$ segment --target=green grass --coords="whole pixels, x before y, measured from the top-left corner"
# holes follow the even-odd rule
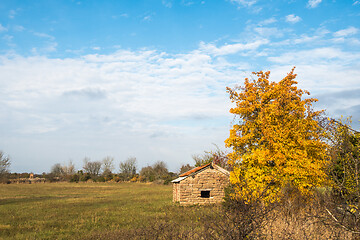
[[[148,227],[160,219],[169,219],[179,224],[185,221],[196,221],[196,217],[200,207],[191,208],[184,208],[172,203],[172,187],[162,185],[134,183],[48,183],[44,184],[0,184],[0,239],[85,239],[99,233],[133,230]]]

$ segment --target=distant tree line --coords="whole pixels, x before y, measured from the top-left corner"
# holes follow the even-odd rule
[[[216,151],[206,151],[200,155],[193,155],[194,165],[183,164],[177,173],[171,172],[168,169],[164,161],[158,161],[151,165],[138,169],[136,157],[131,157],[119,163],[117,172],[114,162],[114,158],[110,156],[106,156],[101,160],[93,161],[88,157],[84,157],[82,169],[78,170],[76,169],[74,164],[71,160],[67,163],[62,164],[58,163],[54,164],[48,173],[44,172],[41,174],[33,174],[33,178],[39,178],[44,179],[49,182],[67,181],[70,182],[84,182],[88,181],[103,182],[111,181],[116,182],[128,181],[133,182],[151,182],[163,184],[168,184],[179,175],[199,166],[209,163],[213,161],[224,168],[229,170],[229,165],[227,165],[227,153],[221,150],[216,146]],[[10,180],[22,179],[26,179],[30,177],[30,173],[10,173],[10,157],[6,156],[4,152],[0,151],[0,183],[10,183]]]
[[[48,182],[57,182],[61,181],[74,182],[88,182],[86,181],[98,182],[152,182],[160,184],[169,184],[178,174],[169,171],[164,161],[159,161],[151,165],[144,167],[138,170],[137,161],[136,157],[130,157],[124,161],[120,162],[117,172],[116,170],[113,157],[107,156],[99,161],[93,161],[86,156],[83,160],[83,164],[82,169],[76,170],[74,163],[71,161],[63,164],[57,163],[52,166],[50,172],[41,174],[19,173],[10,173],[9,169],[10,165],[10,157],[5,155],[1,150],[0,153],[0,183],[10,183],[20,179],[27,179],[31,177],[43,179]]]
[[[58,163],[53,166],[50,173],[46,174],[45,178],[49,179],[51,181],[58,181],[81,182],[88,181],[105,182],[109,181],[118,182],[124,181],[137,182],[151,182],[163,184],[169,184],[170,182],[181,174],[186,172],[194,168],[208,163],[213,162],[226,169],[231,170],[227,162],[227,153],[221,150],[216,146],[216,151],[206,151],[201,155],[193,155],[194,165],[184,164],[179,169],[178,173],[170,172],[168,169],[164,161],[158,161],[151,165],[145,166],[139,170],[137,164],[137,159],[134,157],[129,157],[127,160],[120,162],[119,167],[117,172],[115,172],[114,158],[109,156],[100,161],[92,161],[86,156],[83,161],[83,166],[81,170],[75,171],[74,165],[71,161],[67,164],[62,165]]]
[[[126,181],[135,182],[153,182],[167,184],[178,175],[169,171],[166,165],[163,161],[159,161],[150,166],[143,167],[138,173],[137,160],[135,157],[129,157],[127,160],[120,162],[118,172],[115,172],[114,157],[107,156],[101,161],[91,161],[90,158],[84,158],[82,170],[75,172],[73,163],[69,161],[68,165],[55,164],[49,174],[49,179],[52,181],[68,181],[72,182],[87,181],[105,182],[109,181],[116,182]]]

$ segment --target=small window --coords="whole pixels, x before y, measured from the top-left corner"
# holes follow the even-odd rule
[[[201,198],[210,198],[210,191],[201,191]]]

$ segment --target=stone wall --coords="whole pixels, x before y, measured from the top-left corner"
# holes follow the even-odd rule
[[[180,200],[180,184],[178,181],[177,183],[173,183],[173,201],[175,202],[179,202]]]
[[[173,183],[173,200],[183,205],[198,204],[204,204],[215,203],[223,201],[224,195],[224,189],[229,183],[229,175],[223,173],[215,168],[209,167],[193,175],[186,178],[178,183]],[[210,196],[207,195],[208,193],[209,190]],[[201,194],[203,190],[203,197]]]

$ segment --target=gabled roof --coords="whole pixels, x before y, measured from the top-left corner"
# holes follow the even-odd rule
[[[197,167],[186,172],[178,176],[180,177],[184,177],[190,175],[190,174],[198,171],[208,166],[210,166],[211,163],[208,163],[208,164],[201,166]]]
[[[190,176],[194,175],[202,171],[211,166],[223,173],[223,174],[230,175],[230,173],[226,170],[217,165],[212,162],[210,163],[209,163],[199,167],[197,167],[186,172],[182,174],[176,179],[170,182],[176,183],[181,181],[185,179]]]

